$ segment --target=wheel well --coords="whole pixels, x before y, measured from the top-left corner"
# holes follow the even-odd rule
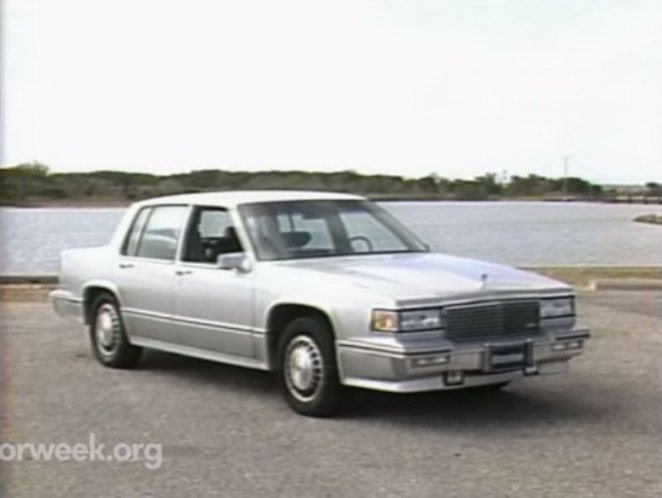
[[[331,331],[333,332],[333,325],[328,315],[323,311],[312,306],[295,304],[281,304],[274,307],[270,312],[267,325],[267,351],[269,363],[272,366],[277,365],[277,355],[278,341],[281,334],[289,323],[298,318],[311,316],[318,317],[327,322]]]
[[[92,312],[91,308],[92,304],[97,297],[101,294],[106,293],[110,294],[116,297],[114,293],[110,289],[103,287],[99,287],[96,286],[85,289],[83,300],[83,306],[84,312],[85,324],[90,324],[91,322]]]

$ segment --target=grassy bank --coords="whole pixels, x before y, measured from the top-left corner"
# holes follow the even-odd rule
[[[567,267],[557,266],[552,266],[548,267],[528,267],[524,268],[568,283],[574,285],[585,287],[589,285],[591,281],[601,279],[622,279],[626,280],[635,279],[662,279],[662,267],[634,266],[630,267],[612,266],[571,266]]]
[[[596,203],[603,204],[616,202],[607,198],[599,198],[581,197],[565,198],[542,196],[496,196],[477,199],[446,196],[419,194],[404,195],[398,194],[363,194],[370,200],[378,202],[437,202],[442,201],[465,202],[504,202],[509,201],[532,202],[567,202]],[[80,198],[52,199],[44,198],[28,198],[14,201],[0,200],[0,207],[35,208],[117,208],[126,207],[137,200],[128,200],[110,197],[82,197]],[[647,222],[636,219],[635,221]]]
[[[125,200],[117,198],[105,197],[90,198],[84,197],[82,198],[54,199],[34,198],[29,198],[18,201],[0,201],[0,207],[29,208],[116,208],[127,207],[132,201]]]
[[[365,174],[350,170],[328,171],[275,170],[243,171],[216,169],[200,170],[171,174],[159,174],[108,170],[72,173],[52,173],[47,166],[36,162],[0,169],[0,200],[6,204],[35,205],[95,205],[112,201],[112,205],[169,194],[227,190],[232,191],[269,189],[300,190],[313,190],[356,193],[378,199],[401,200],[481,200],[523,198],[544,199],[598,199],[611,194],[598,185],[578,177],[548,178],[533,174],[522,176],[515,175],[507,177],[491,172],[470,179],[446,178],[436,173],[421,177],[380,174]],[[647,194],[654,195],[653,190],[648,189]]]
[[[634,218],[635,222],[651,224],[662,225],[662,215],[650,214],[641,215]]]

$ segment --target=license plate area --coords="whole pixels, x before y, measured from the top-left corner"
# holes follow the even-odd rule
[[[521,370],[526,368],[529,362],[526,344],[516,344],[518,345],[496,346],[490,346],[487,351],[484,366],[487,371]]]

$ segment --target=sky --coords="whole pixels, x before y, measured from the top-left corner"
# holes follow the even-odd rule
[[[346,170],[420,177],[432,173],[451,178],[469,178],[489,172],[563,176],[563,157],[570,156],[568,173],[603,183],[662,182],[662,0],[241,0],[4,0],[2,25],[3,165],[37,160],[57,171],[116,169],[165,173],[210,168],[241,170],[275,169]]]

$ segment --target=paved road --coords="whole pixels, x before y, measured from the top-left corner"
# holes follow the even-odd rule
[[[4,465],[2,479],[6,497],[174,496],[317,497],[354,496],[435,497],[662,497],[662,293],[612,292],[585,294],[580,306],[595,335],[589,352],[564,376],[530,379],[495,395],[437,394],[402,396],[352,391],[349,414],[336,420],[316,420],[296,416],[286,408],[269,375],[155,352],[148,355],[141,369],[132,372],[103,369],[92,360],[82,330],[57,319],[44,303],[4,303],[2,315],[5,416],[5,437],[14,442],[87,442],[91,432],[104,444],[152,442],[163,443],[164,463],[160,470],[147,470],[143,463],[23,462]]]

